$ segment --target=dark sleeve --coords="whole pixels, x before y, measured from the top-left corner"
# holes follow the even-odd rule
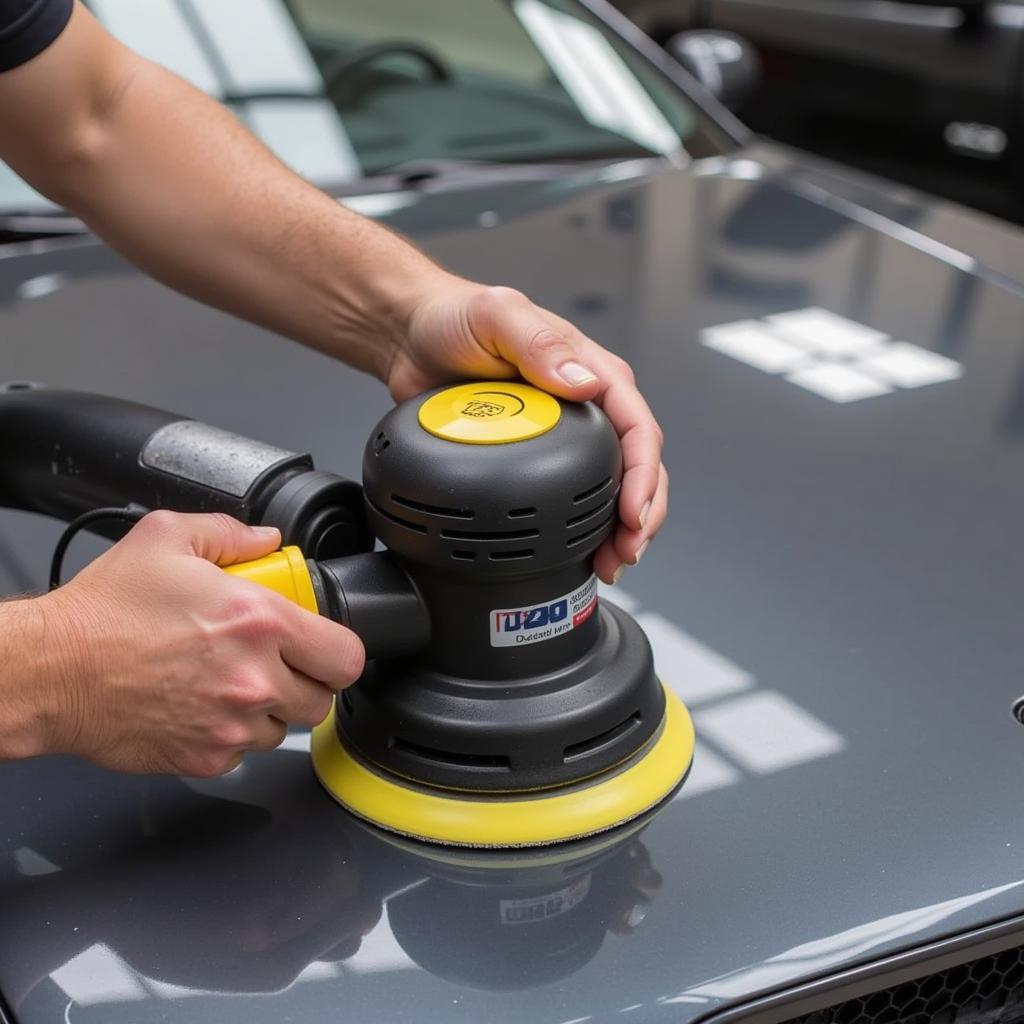
[[[72,12],[74,0],[0,0],[0,72],[7,71],[27,62],[47,48],[60,34],[68,22]]]

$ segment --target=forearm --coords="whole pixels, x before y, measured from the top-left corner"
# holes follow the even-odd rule
[[[103,131],[103,140],[62,198],[93,228],[145,270],[179,290],[384,376],[392,339],[400,335],[403,312],[438,270],[406,242],[346,208],[287,169],[224,108],[160,68],[145,63],[111,112]]]
[[[393,233],[352,212],[290,171],[225,108],[177,77],[119,46],[83,11],[76,11],[66,39],[60,38],[52,49],[77,45],[105,48],[98,79],[87,86],[98,99],[71,118],[73,130],[57,124],[44,136],[37,125],[22,126],[40,136],[34,146],[10,154],[17,169],[147,272],[181,291],[383,376],[407,311],[443,274],[434,264]],[[65,66],[78,55],[62,54]]]
[[[48,617],[43,598],[0,601],[0,761],[33,756],[47,752],[50,737],[54,731],[54,720],[59,711],[56,695],[66,655],[64,642],[58,638]]]

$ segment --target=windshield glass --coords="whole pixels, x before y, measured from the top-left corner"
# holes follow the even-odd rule
[[[326,185],[351,182],[415,160],[523,162],[599,159],[682,153],[707,122],[682,93],[641,56],[571,0],[171,0],[88,0],[88,5],[107,28],[140,53],[168,67],[229,106],[285,161],[309,179]],[[38,211],[48,204],[0,163],[0,210]]]

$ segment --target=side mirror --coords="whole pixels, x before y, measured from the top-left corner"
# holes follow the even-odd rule
[[[713,95],[731,110],[739,107],[755,89],[760,79],[760,60],[752,45],[740,36],[729,32],[713,30],[690,30],[673,35],[665,44],[666,50]]]

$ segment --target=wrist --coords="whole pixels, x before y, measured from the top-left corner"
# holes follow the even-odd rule
[[[96,689],[98,670],[96,663],[97,643],[89,641],[90,635],[99,636],[99,629],[89,630],[89,624],[93,619],[87,602],[69,585],[35,600],[42,620],[43,640],[41,647],[43,654],[38,671],[46,696],[41,703],[41,723],[47,753],[79,753],[85,718],[85,698]]]
[[[343,230],[336,232],[336,238],[344,242],[348,268],[342,274],[332,273],[320,281],[327,284],[325,317],[321,318],[318,334],[299,339],[358,368],[371,373],[385,383],[396,355],[404,346],[417,311],[433,297],[449,289],[460,280],[439,266],[400,236],[379,225],[342,209],[339,213]],[[352,252],[360,254],[353,260]]]
[[[459,279],[423,258],[422,265],[406,268],[406,273],[388,276],[378,284],[377,301],[379,312],[379,329],[375,332],[379,342],[372,372],[386,385],[397,355],[407,346],[418,314],[433,300],[459,284]]]
[[[63,709],[63,679],[67,674],[65,644],[56,640],[51,614],[45,603],[49,598],[40,597],[0,603],[0,654],[4,658],[0,677],[0,760],[25,758],[59,751],[60,721]]]

